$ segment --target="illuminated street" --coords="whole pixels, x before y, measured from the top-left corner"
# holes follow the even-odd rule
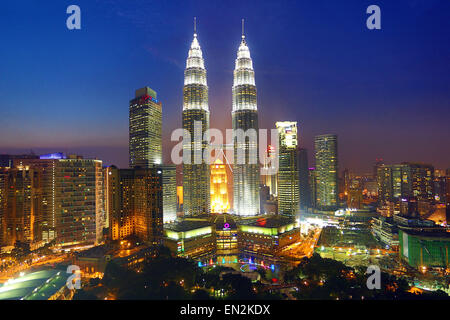
[[[317,243],[321,233],[321,227],[316,227],[309,235],[304,238],[302,236],[301,240],[293,244],[287,246],[282,249],[280,255],[284,257],[291,258],[300,259],[304,257],[310,257],[314,253],[314,249]]]

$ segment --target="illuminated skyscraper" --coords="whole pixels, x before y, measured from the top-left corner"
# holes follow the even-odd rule
[[[228,197],[228,187],[227,182],[228,182],[226,169],[226,165],[218,158],[211,166],[211,212],[216,213],[226,213],[230,209]]]
[[[162,177],[163,211],[163,216],[164,224],[175,220],[177,211],[177,196],[176,173],[176,165],[162,165],[160,167],[162,171]]]
[[[160,244],[162,239],[163,231],[163,210],[162,187],[162,170],[158,168],[119,169],[110,166],[107,170],[109,177],[107,186],[105,187],[108,199],[110,230],[110,236],[112,240],[119,240],[131,235],[135,235],[149,244]]]
[[[156,92],[148,87],[145,87],[140,89],[136,90],[134,99],[130,101],[129,112],[129,163],[131,168],[139,167],[143,168],[147,168],[153,165],[158,165],[162,163],[162,142],[161,138],[162,126],[162,104],[156,99],[157,95]]]
[[[190,135],[190,142],[183,138],[183,157],[186,158],[186,154],[190,154],[190,163],[183,162],[183,206],[185,215],[190,216],[210,212],[210,168],[203,156],[204,152],[208,145],[208,137],[204,136],[209,127],[209,117],[208,90],[205,66],[201,48],[197,39],[197,34],[194,26],[194,37],[189,50],[184,76],[183,99],[182,125],[184,129],[188,131]]]
[[[62,154],[43,155],[38,159],[14,159],[14,168],[28,168],[41,171],[41,175],[39,187],[43,213],[42,220],[42,239],[45,243],[55,239],[57,244],[63,246],[78,244],[91,244],[98,243],[102,240],[104,221],[103,190],[102,161],[93,159],[84,159],[80,156],[72,155],[67,157]]]
[[[0,246],[4,246],[5,244],[5,226],[4,221],[5,223],[5,217],[4,217],[6,210],[6,202],[7,182],[8,168],[1,168],[0,166]]]
[[[419,200],[425,200],[433,203],[435,194],[434,189],[434,169],[433,165],[412,163],[403,163],[395,165],[382,165],[378,167],[377,174],[377,179],[379,194],[379,199],[380,203],[387,201],[397,201],[402,198],[415,197]]]
[[[316,203],[317,198],[317,194],[316,175],[315,169],[314,167],[310,167],[308,170],[308,179],[310,191],[310,202],[312,207],[315,208],[317,205],[317,201]]]
[[[42,233],[41,231],[43,214],[42,205],[42,171],[38,168],[31,168],[27,166],[18,168],[5,168],[0,171],[0,204],[3,208],[0,208],[0,219],[3,223],[2,234],[0,237],[4,239],[4,245],[14,246],[17,241],[29,244],[31,249],[38,247],[42,239]]]
[[[315,157],[316,165],[315,169],[316,185],[316,204],[319,208],[326,209],[335,209],[338,205],[338,175],[337,142],[337,135],[328,134],[315,137]]]
[[[269,175],[270,174],[263,175],[261,176],[263,184],[269,187],[270,196],[271,195],[277,196],[277,175],[278,175],[277,171],[275,167],[275,157],[277,157],[278,156],[276,152],[275,147],[269,145],[266,152],[266,158],[264,159],[264,163],[263,167],[266,173],[274,173]]]
[[[278,210],[280,214],[292,215],[293,216],[297,215],[299,210],[299,182],[298,159],[298,149],[297,122],[285,121],[281,122],[276,122],[276,126],[279,136],[279,159],[278,182]]]
[[[258,121],[257,102],[255,78],[250,52],[245,39],[244,32],[242,32],[242,39],[237,54],[237,58],[235,62],[234,79],[232,91],[232,125],[235,132],[239,135],[237,130],[241,130],[246,134],[234,139],[233,191],[234,210],[235,214],[243,216],[257,215],[260,211],[259,187],[260,181],[260,171],[258,157]]]

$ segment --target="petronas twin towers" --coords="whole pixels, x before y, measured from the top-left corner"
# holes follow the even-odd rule
[[[183,162],[183,205],[185,215],[191,216],[210,212],[210,166],[203,157],[200,163],[194,162],[195,152],[200,152],[204,154],[209,142],[209,137],[205,134],[209,128],[209,111],[207,77],[201,48],[198,41],[194,25],[194,38],[190,47],[186,64],[183,92],[183,108],[182,119],[183,129],[187,130],[192,138],[183,142],[183,153],[190,153],[192,161],[189,163]],[[234,197],[234,213],[241,216],[257,215],[260,211],[259,190],[260,177],[258,155],[258,120],[255,78],[252,61],[243,30],[242,39],[237,54],[235,65],[232,92],[232,123],[234,132],[241,130],[245,132],[251,131],[255,133],[256,139],[247,138],[243,139],[234,138],[233,189]],[[239,155],[243,155],[243,162],[237,160]],[[195,137],[201,137],[201,143],[196,142]]]

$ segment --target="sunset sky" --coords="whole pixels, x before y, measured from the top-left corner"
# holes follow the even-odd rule
[[[241,19],[245,18],[246,38],[253,60],[256,77],[260,128],[273,128],[276,121],[297,121],[300,129],[300,145],[308,149],[312,161],[314,135],[336,133],[339,140],[339,167],[362,173],[370,171],[376,157],[383,157],[387,163],[414,161],[431,163],[441,169],[450,168],[450,0],[409,1],[261,1],[145,1],[141,0],[105,1],[2,1],[0,25],[0,153],[35,152],[57,152],[78,153],[124,167],[128,166],[128,107],[136,89],[147,85],[156,90],[163,105],[163,145],[165,162],[170,160],[170,133],[181,125],[183,75],[187,53],[193,36],[193,17],[197,16],[197,31],[207,70],[212,127],[223,129],[231,127],[231,90],[234,65],[241,32]],[[375,3],[381,7],[381,30],[367,30],[366,25],[366,7]],[[66,7],[74,3],[81,8],[81,30],[67,30],[66,25]]]

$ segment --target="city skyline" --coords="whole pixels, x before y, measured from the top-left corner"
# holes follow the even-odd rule
[[[31,23],[34,32],[53,25],[60,3],[54,6],[30,4],[29,10],[37,9],[6,37],[0,61],[8,61],[0,83],[0,179],[0,300],[173,300],[189,302],[186,307],[167,309],[180,315],[229,314],[258,314],[250,300],[268,301],[267,310],[275,300],[450,300],[450,151],[446,147],[449,136],[450,96],[449,68],[450,44],[438,29],[450,24],[438,10],[450,9],[443,1],[366,4],[308,4],[295,1],[266,3],[261,1],[211,3],[201,0],[176,5],[166,2],[110,0],[81,2],[66,7],[65,42],[53,40],[64,35],[52,27],[38,43],[32,35],[23,52],[22,44],[10,45]],[[23,10],[7,4],[7,21]],[[219,309],[200,306],[205,299],[223,306]],[[240,33],[234,30],[239,15]],[[124,144],[122,122],[126,123]],[[394,18],[401,7],[401,19]]]
[[[28,15],[12,4],[6,4],[8,29],[13,32],[5,38],[5,44],[12,49],[2,53],[2,61],[12,61],[4,69],[7,76],[0,80],[0,101],[3,105],[0,132],[4,138],[0,153],[24,153],[32,149],[37,153],[63,151],[102,159],[104,163],[126,168],[128,162],[127,103],[135,89],[148,86],[156,90],[163,105],[163,143],[164,163],[169,160],[170,146],[169,137],[172,130],[180,127],[181,96],[183,60],[192,32],[192,17],[198,16],[198,27],[206,58],[210,87],[211,127],[231,128],[231,95],[234,41],[240,32],[240,19],[245,18],[255,65],[261,128],[273,128],[275,122],[287,119],[299,122],[299,146],[307,149],[312,160],[314,136],[329,133],[338,134],[340,143],[339,161],[341,170],[345,168],[361,173],[370,172],[376,158],[383,157],[388,164],[409,161],[430,163],[441,169],[447,168],[448,151],[441,147],[450,130],[444,123],[449,111],[449,89],[442,76],[448,74],[445,56],[450,49],[443,32],[447,23],[442,13],[448,5],[438,1],[418,5],[383,4],[383,26],[379,36],[369,32],[364,25],[365,13],[353,4],[342,4],[340,17],[358,15],[354,22],[339,21],[331,12],[335,5],[287,4],[300,17],[302,29],[287,10],[272,5],[268,26],[263,26],[255,19],[268,5],[253,6],[252,2],[243,4],[237,10],[218,17],[218,10],[203,2],[193,3],[183,14],[169,3],[155,14],[147,6],[126,7],[120,2],[114,2],[102,13],[99,5],[82,2],[83,27],[78,34],[70,34],[67,29],[51,32],[39,44],[30,39],[32,45],[45,47],[45,55],[39,49],[31,55],[10,35],[20,36],[23,31],[11,18],[19,14]],[[24,24],[37,24],[36,33],[46,32],[60,21],[52,15],[45,23],[37,18],[44,14],[43,6],[31,6],[36,17],[25,20]],[[111,41],[104,26],[92,21],[91,14],[120,22],[122,28],[116,41]],[[123,36],[132,32],[136,38],[150,30],[147,37],[138,48],[125,52],[127,42]],[[321,29],[314,18],[324,13],[338,28],[331,29],[326,21]],[[154,25],[169,18],[169,11],[180,17],[173,23],[163,22],[166,28],[150,29]],[[85,49],[98,36],[103,47],[95,54]],[[60,39],[59,59],[52,59],[50,49]],[[145,12],[155,19],[148,26],[139,22]],[[347,48],[351,44],[359,55],[345,55],[339,48]],[[33,101],[14,98],[21,95],[18,90],[27,87],[25,97],[33,97]],[[166,40],[166,32],[175,32],[174,40]],[[12,60],[10,55],[18,53],[22,59]],[[113,43],[115,50],[103,55]],[[405,35],[414,32],[420,36],[413,38]],[[58,73],[61,66],[68,70],[64,74]],[[17,77],[27,71],[28,79]],[[220,32],[222,41],[218,41],[215,32]],[[433,12],[433,21],[427,16],[427,12]],[[277,60],[277,64],[268,64],[272,58]],[[334,55],[326,54],[327,47]],[[14,61],[22,61],[18,68]],[[59,5],[50,8],[56,12]],[[111,25],[115,32],[119,26]],[[277,19],[283,13],[285,19]],[[408,54],[417,49],[419,53]]]

